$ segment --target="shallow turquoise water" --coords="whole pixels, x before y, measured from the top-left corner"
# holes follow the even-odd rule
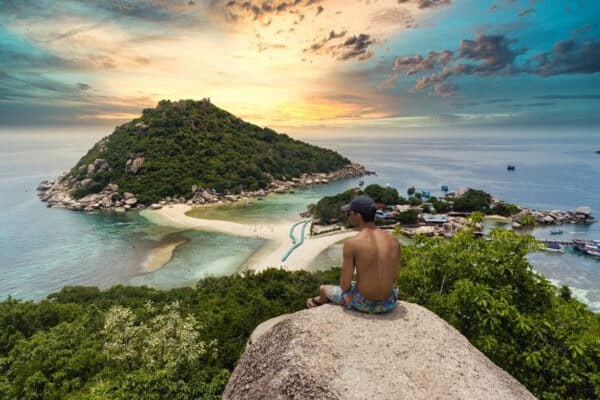
[[[86,133],[82,132],[43,134],[21,131],[0,133],[0,298],[8,295],[28,299],[40,299],[66,285],[94,285],[106,287],[119,283],[153,286],[163,288],[192,284],[203,276],[233,273],[243,266],[244,260],[260,247],[265,241],[232,237],[215,233],[183,230],[154,225],[136,213],[100,213],[89,215],[58,209],[48,209],[36,197],[35,187],[42,179],[53,179],[76,162],[105,132]],[[600,216],[600,187],[597,183],[600,158],[593,150],[600,147],[599,132],[515,132],[496,134],[466,132],[452,134],[428,133],[406,136],[376,136],[370,133],[353,139],[326,136],[296,137],[335,150],[377,172],[377,176],[364,177],[365,184],[376,183],[395,186],[402,194],[410,184],[438,195],[441,184],[449,185],[451,190],[466,186],[483,189],[507,201],[542,209],[572,209],[581,205],[590,205],[596,215]],[[600,310],[600,260],[573,253],[562,255],[537,253],[528,256],[537,270],[558,284],[566,283],[595,310]],[[271,195],[247,207],[221,212],[228,218],[239,218],[247,223],[299,218],[298,214],[325,195],[334,194],[355,186],[358,178],[297,191],[293,194]],[[141,268],[150,250],[174,235],[179,235],[189,241],[176,249],[171,261],[158,271],[147,273]],[[600,239],[600,223],[586,226],[567,225],[563,237],[587,237]],[[313,268],[324,268],[341,262],[340,245],[326,251],[314,263]],[[538,237],[549,236],[549,229],[541,228],[533,232]],[[515,164],[518,168],[513,174],[506,171],[507,163]]]

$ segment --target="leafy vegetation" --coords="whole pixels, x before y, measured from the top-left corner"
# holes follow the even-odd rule
[[[493,361],[513,375],[540,399],[588,399],[600,397],[600,316],[591,312],[581,303],[571,298],[568,290],[555,288],[543,277],[535,273],[525,258],[526,253],[537,248],[536,242],[529,236],[516,235],[513,231],[497,229],[491,232],[492,241],[474,239],[469,232],[460,232],[449,240],[419,237],[414,246],[404,248],[398,283],[400,291],[405,300],[423,305],[436,313],[454,326]]]
[[[536,226],[538,225],[538,221],[537,220],[534,216],[530,215],[524,215],[520,220],[521,225],[526,226]]]
[[[469,189],[464,195],[454,200],[453,205],[453,211],[466,212],[481,211],[487,214],[490,209],[491,201],[491,195],[481,190]]]
[[[337,282],[340,268],[322,272],[289,272],[273,269],[260,273],[200,280],[196,287],[161,291],[143,287],[114,287],[106,291],[88,287],[67,287],[38,304],[10,299],[0,303],[0,399],[219,399],[251,332],[261,321],[304,308],[306,297],[316,294],[319,284]],[[567,287],[558,289],[532,270],[524,255],[538,247],[533,238],[497,229],[490,233],[493,241],[475,239],[470,231],[458,233],[449,240],[417,237],[414,246],[404,246],[397,283],[402,299],[424,305],[454,326],[491,359],[519,380],[540,399],[587,399],[600,397],[600,317],[572,297]]]
[[[379,185],[375,184],[371,184],[364,189],[363,193],[370,196],[376,203],[381,203],[387,205],[391,205],[400,204],[400,197],[396,188],[390,187],[383,187]]]
[[[234,366],[244,350],[249,335],[259,323],[272,317],[304,308],[306,299],[314,294],[320,284],[338,280],[339,271],[292,273],[271,269],[260,274],[203,279],[196,287],[161,291],[143,287],[115,287],[103,292],[91,287],[68,287],[49,296],[49,300],[36,303],[8,299],[0,304],[0,399],[219,399]]]
[[[97,143],[79,161],[70,172],[79,182],[87,177],[87,166],[98,158],[106,160],[111,169],[96,172],[91,176],[92,182],[74,192],[74,197],[79,198],[89,193],[97,193],[109,182],[118,184],[120,190],[137,194],[139,202],[146,203],[168,196],[190,198],[192,185],[222,192],[238,193],[242,190],[255,190],[268,187],[270,180],[269,174],[278,179],[298,177],[303,173],[330,172],[350,163],[348,159],[335,152],[296,140],[267,128],[262,128],[242,120],[208,102],[191,100],[176,102],[161,100],[156,108],[143,110],[142,116],[116,128],[114,132]],[[143,156],[143,164],[137,173],[126,172],[126,161]]]
[[[519,212],[519,208],[515,205],[513,204],[503,203],[502,202],[495,204],[491,209],[491,213],[507,217],[517,214]]]

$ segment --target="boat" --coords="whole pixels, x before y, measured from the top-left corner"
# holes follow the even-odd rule
[[[544,250],[548,252],[555,252],[563,254],[564,252],[564,246],[558,242],[547,242],[545,247]]]
[[[431,197],[430,193],[429,191],[425,191],[423,190],[421,191],[422,197],[426,198]]]
[[[597,149],[596,154],[600,154],[600,150],[598,150]]]
[[[596,240],[574,240],[573,243],[574,248],[579,251],[592,256],[600,257],[600,241]]]
[[[447,192],[449,190],[447,185],[442,185],[441,188],[442,191]]]
[[[363,186],[364,184],[364,180],[360,180],[358,184],[359,186]]]
[[[411,186],[407,189],[407,193],[410,195],[414,194],[416,189],[415,188],[414,186]]]
[[[507,170],[512,171],[513,171],[517,168],[513,165],[510,165],[510,163],[507,167]]]
[[[550,234],[553,235],[559,235],[564,233],[562,229],[554,229],[550,231]]]

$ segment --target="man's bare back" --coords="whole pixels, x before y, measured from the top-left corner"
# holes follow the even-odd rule
[[[359,195],[354,197],[350,203],[342,206],[341,211],[347,216],[350,223],[359,229],[359,234],[345,241],[343,249],[343,259],[339,285],[321,285],[319,289],[320,295],[307,300],[307,307],[315,307],[328,302],[344,305],[348,308],[363,312],[374,313],[388,312],[395,307],[398,296],[398,290],[394,285],[399,271],[400,255],[400,245],[396,238],[389,233],[375,226],[376,204],[369,195]],[[357,279],[353,284],[352,279],[356,267]]]
[[[341,280],[345,287],[348,274],[351,281],[352,275],[348,273],[348,266],[356,267],[357,275],[357,287],[362,295],[372,300],[382,300],[390,296],[392,292],[392,287],[398,277],[401,250],[398,240],[388,232],[377,228],[369,228],[365,227],[355,236],[347,240],[344,244],[344,257],[342,271],[343,276]]]

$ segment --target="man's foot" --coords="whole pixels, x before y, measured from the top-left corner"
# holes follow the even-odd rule
[[[320,306],[324,303],[320,302],[320,296],[316,296],[307,300],[307,306],[308,308],[312,308]]]

